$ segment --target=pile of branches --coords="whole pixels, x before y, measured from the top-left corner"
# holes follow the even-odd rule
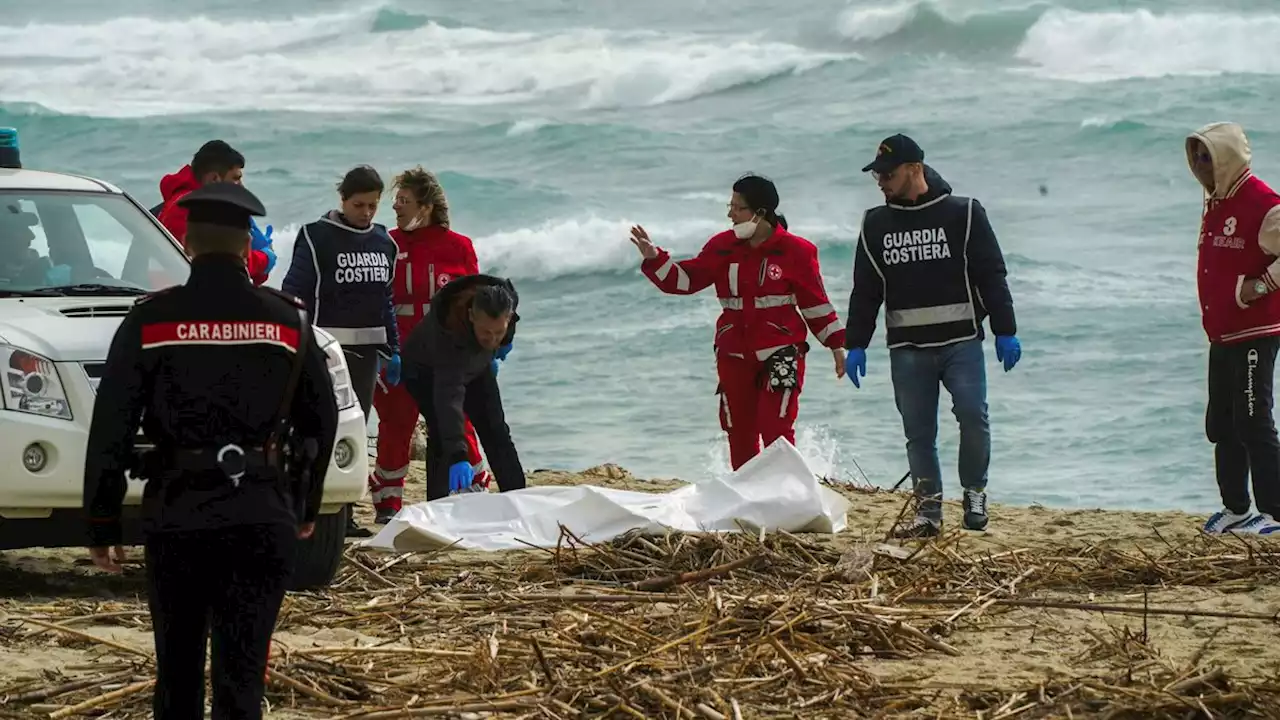
[[[1179,718],[1242,715],[1280,717],[1280,682],[1229,678],[1223,670],[1194,662],[1182,668],[1163,661],[1143,634],[1098,639],[1093,658],[1108,663],[1108,672],[1053,680],[1012,693],[994,686],[936,687],[925,682],[885,681],[873,671],[877,662],[931,656],[965,662],[963,650],[947,641],[958,625],[1010,607],[1029,606],[1115,613],[1209,615],[1259,623],[1260,632],[1277,633],[1275,616],[1067,602],[1026,595],[1045,591],[1149,588],[1158,585],[1262,586],[1280,580],[1280,550],[1260,543],[1206,539],[1156,555],[1086,546],[976,554],[965,551],[953,534],[919,546],[771,533],[630,535],[592,545],[563,530],[559,547],[516,553],[379,554],[350,549],[341,576],[327,592],[290,595],[282,613],[268,673],[268,702],[285,717],[323,717],[367,720],[414,717],[635,718],[811,718],[896,717],[926,711],[929,717],[1033,718],[1046,717]],[[100,662],[48,671],[0,690],[0,717],[62,717],[107,713],[114,718],[148,717],[153,668],[151,650],[107,639],[80,627],[114,625],[150,632],[145,604],[80,601],[21,607],[12,603],[0,621],[0,640],[9,645],[57,642],[93,646]],[[349,643],[302,641],[318,628],[362,638]]]

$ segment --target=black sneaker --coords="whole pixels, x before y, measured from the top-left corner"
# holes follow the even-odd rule
[[[902,525],[895,529],[893,537],[899,539],[919,539],[937,537],[941,531],[941,521],[929,518],[922,515],[916,515],[911,521]]]
[[[984,490],[978,490],[964,489],[963,506],[964,511],[963,524],[966,529],[977,531],[984,531],[988,524],[987,503],[987,496]]]
[[[368,538],[374,536],[372,531],[359,525],[356,521],[353,513],[349,514],[347,526],[345,532],[345,536],[349,538]]]
[[[375,523],[381,525],[387,525],[397,514],[397,512],[393,510],[384,508],[376,510]]]

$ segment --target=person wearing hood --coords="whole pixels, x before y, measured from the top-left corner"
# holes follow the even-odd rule
[[[950,185],[924,164],[924,152],[912,138],[899,134],[881,141],[875,159],[862,170],[873,173],[887,203],[864,212],[856,250],[846,343],[848,350],[846,374],[857,388],[866,373],[866,350],[874,333],[878,312],[883,303],[894,395],[903,423],[910,472],[919,503],[915,517],[897,530],[897,537],[932,537],[941,533],[943,488],[936,441],[941,383],[950,393],[960,432],[959,474],[964,493],[964,527],[983,531],[988,524],[986,490],[991,444],[986,393],[982,321],[988,317],[995,340],[996,356],[1008,373],[1022,356],[1005,263],[983,206],[975,199],[952,195]]]
[[[1242,127],[1234,122],[1214,122],[1187,136],[1184,147],[1191,172],[1203,187],[1205,197],[1198,246],[1198,290],[1203,326],[1209,341],[1206,435],[1215,448],[1215,472],[1224,508],[1209,517],[1203,528],[1208,533],[1280,534],[1280,445],[1273,417],[1274,369],[1280,342],[1280,270],[1280,196],[1251,171],[1251,147]],[[1250,477],[1258,513],[1251,512]]]
[[[789,231],[785,217],[777,212],[780,198],[773,181],[748,173],[735,182],[726,208],[732,227],[711,237],[696,257],[678,261],[652,241],[643,227],[632,227],[630,239],[642,256],[641,271],[653,284],[666,294],[691,295],[713,285],[723,311],[717,321],[713,344],[718,380],[720,427],[727,434],[731,466],[735,471],[779,438],[795,444],[794,426],[804,382],[809,333],[832,353],[836,378],[843,376],[845,330],[825,290],[815,244]]]
[[[398,248],[383,225],[373,222],[385,185],[375,168],[360,165],[348,172],[338,186],[340,207],[301,227],[296,238],[290,266],[282,284],[282,290],[304,301],[315,325],[330,333],[343,347],[353,389],[367,420],[382,360],[386,360],[386,379],[392,386],[400,383],[400,340],[392,298],[395,266]],[[364,535],[352,516],[347,530],[350,535]]]
[[[496,375],[500,348],[511,346],[518,321],[518,295],[510,280],[480,273],[456,278],[434,293],[427,316],[413,328],[405,340],[403,383],[424,418],[427,429],[427,500],[436,500],[457,492],[472,491],[474,474],[464,427],[469,418],[485,450],[500,490],[506,492],[526,487],[525,475],[506,419]]]
[[[400,336],[406,338],[425,318],[436,293],[456,277],[480,274],[479,265],[471,239],[454,231],[451,226],[448,202],[442,186],[434,174],[419,166],[404,172],[395,179],[396,194],[393,205],[397,226],[389,232],[398,247],[393,295]],[[377,457],[369,482],[378,524],[386,524],[401,510],[403,500],[404,481],[410,461],[412,439],[419,417],[418,407],[403,385],[379,383],[372,402],[378,414]],[[474,473],[473,485],[482,491],[488,488],[490,476],[473,427],[469,421],[463,421],[468,457]],[[504,359],[511,346],[506,346],[498,352],[498,359]]]
[[[174,173],[164,176],[160,182],[162,203],[151,209],[152,214],[184,247],[189,212],[179,201],[195,189],[212,183],[223,182],[242,184],[245,157],[223,140],[210,140],[200,147],[190,163]],[[255,285],[264,285],[276,261],[271,239],[272,226],[268,226],[265,233],[250,219],[250,248],[246,261],[247,271]]]

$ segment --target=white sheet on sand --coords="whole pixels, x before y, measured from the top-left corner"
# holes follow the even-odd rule
[[[428,551],[455,543],[454,548],[490,551],[555,546],[560,539],[560,524],[586,542],[602,542],[636,529],[655,534],[667,529],[682,531],[775,531],[836,533],[846,528],[847,499],[821,483],[794,446],[780,439],[724,480],[708,480],[659,494],[611,489],[588,485],[568,486],[538,486],[505,493],[463,494],[406,507],[374,537],[361,543],[365,547],[398,552]]]

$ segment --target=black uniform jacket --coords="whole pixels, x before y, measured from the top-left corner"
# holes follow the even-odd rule
[[[482,274],[459,277],[439,290],[432,299],[429,314],[407,335],[402,352],[404,362],[430,373],[432,378],[432,395],[444,455],[451,463],[467,458],[467,448],[464,437],[464,401],[468,384],[489,370],[496,353],[479,345],[468,312],[472,298],[479,287],[487,285],[500,285],[506,288],[515,301],[504,345],[512,342],[519,317],[514,308],[518,307],[518,296],[510,280]]]
[[[143,502],[143,532],[218,528],[236,525],[310,522],[316,517],[336,431],[338,411],[326,358],[310,332],[301,348],[303,322],[309,322],[300,301],[272,289],[252,285],[241,257],[210,255],[194,258],[188,283],[141,298],[121,323],[113,339],[98,390],[86,452],[84,494],[91,546],[116,545],[121,539],[121,509],[139,425],[159,451],[217,450],[231,442],[247,450],[262,447],[272,432],[297,352],[304,352],[304,363],[291,406],[290,419],[298,436],[317,440],[318,446],[302,517],[298,519],[290,486],[278,471],[258,465],[236,483],[216,468],[184,473],[168,471],[146,479]]]
[[[854,284],[850,299],[846,340],[846,348],[867,348],[872,338],[880,308],[883,303],[888,347],[937,347],[983,336],[982,323],[989,316],[991,329],[996,336],[1016,334],[1016,322],[1004,258],[983,206],[975,199],[953,195],[951,186],[931,168],[926,167],[927,193],[912,203],[888,203],[865,212],[855,253]]]

